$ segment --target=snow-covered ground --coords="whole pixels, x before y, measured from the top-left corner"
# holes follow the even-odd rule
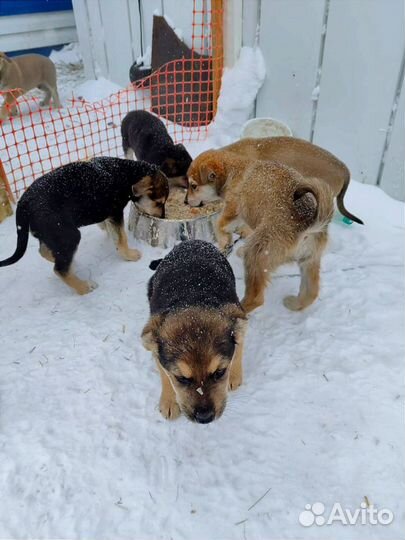
[[[289,539],[396,540],[404,537],[405,509],[403,400],[404,396],[404,341],[403,204],[386,196],[380,189],[352,182],[347,197],[347,207],[366,221],[366,226],[331,224],[329,249],[323,259],[321,296],[316,303],[301,314],[284,309],[281,298],[296,291],[300,282],[296,266],[282,267],[269,287],[265,305],[251,315],[246,343],[244,385],[230,396],[224,417],[210,425],[196,425],[182,418],[172,423],[162,419],[157,408],[161,382],[149,352],[144,350],[138,337],[148,317],[146,285],[152,274],[147,264],[164,253],[131,240],[144,254],[137,264],[118,259],[112,243],[97,226],[82,229],[82,240],[76,258],[78,275],[98,281],[99,288],[83,298],[74,294],[53,274],[51,265],[39,256],[37,242],[31,237],[26,255],[16,265],[0,269],[0,494],[0,538],[59,538],[151,540]],[[323,502],[327,514],[335,502],[354,512],[365,501],[395,513],[391,525],[330,525],[303,527],[298,519],[306,504]],[[14,216],[0,224],[0,260],[9,256],[16,247]],[[237,278],[238,293],[244,295],[242,262],[233,254],[230,260]],[[193,144],[193,154],[210,145],[210,140]]]

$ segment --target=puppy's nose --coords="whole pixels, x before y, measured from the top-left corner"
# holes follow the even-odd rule
[[[194,417],[196,421],[196,422],[200,423],[205,424],[209,423],[213,421],[215,417],[215,413],[214,412],[211,408],[207,407],[200,407],[200,408],[194,410]]]

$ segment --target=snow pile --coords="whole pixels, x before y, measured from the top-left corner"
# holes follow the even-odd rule
[[[231,69],[225,69],[222,79],[221,89],[216,117],[210,129],[210,133],[218,146],[222,146],[231,143],[240,136],[243,125],[248,119],[251,113],[256,96],[265,79],[266,72],[264,58],[259,48],[243,47],[240,52],[240,56],[238,60]]]
[[[72,43],[64,46],[61,50],[53,50],[50,55],[50,58],[56,65],[61,64],[67,64],[74,65],[82,63],[82,58],[79,45],[78,43]]]
[[[83,83],[79,85],[74,89],[74,93],[75,97],[79,99],[83,99],[90,102],[94,102],[99,101],[106,98],[122,89],[122,87],[115,83],[103,77],[100,77],[96,80],[87,80]]]

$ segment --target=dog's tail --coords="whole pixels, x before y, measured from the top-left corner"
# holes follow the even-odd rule
[[[324,182],[315,178],[307,178],[304,182],[295,189],[293,195],[293,205],[294,211],[301,225],[304,229],[313,228],[321,230],[325,228],[333,217],[333,193],[329,186]]]
[[[27,248],[28,241],[29,235],[29,218],[27,213],[25,209],[19,205],[17,205],[16,216],[17,238],[17,246],[15,251],[13,255],[7,259],[0,261],[0,267],[7,266],[15,263],[22,258]]]
[[[337,207],[342,215],[359,224],[363,225],[365,223],[361,219],[350,213],[346,208],[344,204],[344,197],[348,187],[350,180],[350,173],[347,169],[347,174],[345,177],[343,186],[336,198]]]
[[[162,258],[160,259],[154,260],[149,264],[149,268],[154,271],[155,270],[156,270],[163,259]]]

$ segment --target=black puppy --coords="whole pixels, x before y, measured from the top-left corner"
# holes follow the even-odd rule
[[[144,346],[152,351],[161,375],[162,389],[160,401],[160,411],[166,419],[175,419],[182,411],[190,420],[202,423],[208,423],[220,417],[225,407],[228,389],[235,390],[242,382],[242,360],[243,342],[246,326],[246,317],[237,296],[233,271],[226,258],[211,244],[197,240],[181,242],[164,259],[152,262],[153,268],[158,268],[148,284],[148,296],[150,307],[150,318],[142,333]]]
[[[168,133],[164,124],[160,119],[147,111],[140,110],[129,112],[124,118],[121,125],[121,130],[124,154],[128,159],[132,158],[134,152],[137,159],[158,165],[167,176],[171,186],[176,186],[187,187],[187,171],[192,161],[191,157],[184,146],[181,144],[175,144]]]
[[[112,233],[118,251],[123,258],[134,261],[138,260],[141,255],[139,251],[129,248],[125,231],[123,211],[129,200],[136,202],[148,213],[158,217],[164,217],[164,206],[169,190],[167,177],[156,166],[146,163],[108,157],[100,157],[87,161],[72,163],[61,167],[35,180],[19,200],[16,211],[17,245],[15,253],[9,258],[0,262],[0,266],[10,265],[21,259],[27,249],[29,230],[40,242],[39,252],[45,258],[54,263],[54,271],[65,283],[76,290],[78,294],[86,294],[97,286],[93,283],[79,279],[71,270],[71,263],[81,238],[79,227],[104,222],[102,226]]]

